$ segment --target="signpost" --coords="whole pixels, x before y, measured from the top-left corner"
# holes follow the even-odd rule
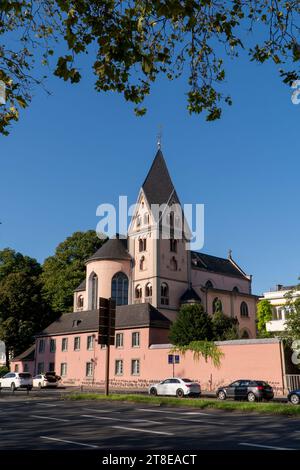
[[[180,356],[178,355],[169,354],[168,357],[168,364],[172,364],[173,368],[172,366],[173,372],[173,378],[175,375],[175,364],[179,364],[180,362]]]
[[[109,299],[100,297],[99,302],[99,316],[98,339],[98,344],[106,346],[106,356],[105,379],[105,396],[109,395],[109,375],[110,353],[110,345],[114,345],[115,337],[115,325],[116,307],[116,303],[114,299],[110,298]]]

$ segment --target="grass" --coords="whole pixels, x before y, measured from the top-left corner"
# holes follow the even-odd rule
[[[68,400],[89,400],[112,401],[139,403],[145,403],[155,405],[163,405],[181,407],[187,407],[201,409],[216,409],[229,411],[254,412],[261,414],[267,414],[289,416],[300,416],[300,406],[293,406],[287,403],[277,403],[273,402],[269,403],[254,403],[230,401],[220,401],[216,399],[196,399],[188,398],[182,399],[166,397],[152,397],[144,395],[132,394],[114,394],[107,396],[97,393],[78,393],[74,392],[63,396],[63,399]]]

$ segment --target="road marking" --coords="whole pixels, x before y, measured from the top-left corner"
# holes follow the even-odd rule
[[[182,414],[187,415],[200,415],[211,416],[211,414],[200,412],[185,412]]]
[[[297,449],[289,448],[279,447],[275,446],[263,445],[251,443],[239,443],[239,445],[243,446],[256,447],[269,449],[278,450],[295,450]]]
[[[218,425],[224,425],[227,423],[219,421],[198,420],[185,418],[175,417],[166,417],[166,419],[170,420],[181,421],[189,423],[207,424]]]
[[[66,443],[73,444],[80,446],[83,446],[91,448],[99,448],[99,446],[95,445],[86,444],[73,441],[66,440],[57,438],[42,436],[39,437],[42,439],[43,439],[55,441]]]
[[[154,409],[138,409],[138,411],[149,412],[166,413],[170,413],[174,414],[174,413],[178,415],[179,414],[184,415],[188,413],[184,412],[182,413],[175,411],[158,410]],[[207,416],[211,416],[210,414],[206,413],[196,413],[199,414]]]
[[[91,415],[81,415],[79,416],[84,417],[91,418],[101,420],[109,420],[120,421],[124,421],[132,423],[148,423],[161,425],[165,423],[144,419],[125,419],[106,417],[102,417]]]
[[[59,405],[55,404],[49,404],[45,403],[41,403],[38,405],[49,407],[56,407]]]
[[[50,417],[35,415],[30,415],[30,417],[41,419],[55,420],[56,421],[67,422],[71,421],[69,419],[65,419]]]
[[[173,436],[175,434],[173,433],[166,432],[160,431],[156,431],[145,429],[138,428],[134,428],[119,426],[112,426],[112,428],[116,429],[120,429],[124,430],[141,432],[154,434],[163,435]]]
[[[108,410],[96,409],[82,408],[82,410],[89,411],[91,411],[101,413],[109,413],[111,412],[116,413],[120,413],[120,411]]]
[[[121,419],[108,417],[102,417],[90,415],[79,415],[82,417],[97,419],[102,420],[109,420],[118,421],[122,421]]]

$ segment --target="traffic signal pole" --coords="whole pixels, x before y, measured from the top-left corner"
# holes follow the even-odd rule
[[[110,346],[109,342],[108,342],[106,350],[106,358],[105,375],[105,396],[108,396],[109,394],[109,374],[110,356]]]
[[[110,348],[111,345],[114,345],[115,333],[115,323],[116,303],[114,299],[99,298],[99,323],[98,340],[98,344],[105,345],[106,347],[106,353],[105,376],[105,395],[108,396],[109,394],[109,388]]]

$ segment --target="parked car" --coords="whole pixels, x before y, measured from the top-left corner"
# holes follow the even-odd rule
[[[201,388],[199,383],[194,382],[189,379],[185,378],[180,378],[172,377],[174,378],[169,378],[162,381],[158,383],[154,384],[149,387],[149,394],[153,396],[159,395],[176,396],[180,398],[187,396],[200,396],[201,392]]]
[[[48,372],[44,374],[39,374],[34,377],[33,378],[33,387],[41,388],[50,387],[55,387],[55,389],[58,385],[59,381],[61,378],[53,372]]]
[[[290,391],[287,398],[288,398],[288,401],[294,405],[296,405],[300,404],[300,389],[295,389],[297,390]]]
[[[224,400],[228,398],[239,399],[246,399],[250,402],[254,402],[261,399],[269,400],[273,399],[274,395],[272,387],[264,381],[258,380],[238,380],[225,387],[219,387],[216,393],[217,397],[221,400]]]
[[[21,388],[29,390],[31,390],[33,385],[32,377],[30,373],[22,373],[10,372],[0,378],[0,389],[3,388],[9,388],[13,391],[14,391]]]

